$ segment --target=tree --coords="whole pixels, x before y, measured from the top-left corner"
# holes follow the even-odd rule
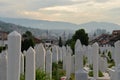
[[[84,29],[79,29],[79,31],[78,29],[72,37],[73,38],[66,41],[66,45],[72,46],[71,47],[71,48],[73,51],[74,53],[74,47],[77,39],[79,39],[80,40],[82,45],[88,45],[88,41],[89,37],[88,39],[88,34],[86,33]]]
[[[59,45],[61,48],[63,44],[62,41],[61,37],[59,37]]]
[[[22,42],[22,46],[21,49],[23,53],[24,50],[28,50],[29,47],[34,47],[35,43],[33,38],[34,38],[31,32],[29,31],[25,31],[27,32],[23,34],[22,37],[23,38]]]
[[[72,38],[75,42],[77,39],[80,39],[82,45],[88,45],[88,41],[89,37],[88,39],[88,34],[86,33],[84,29],[80,29],[76,31]]]

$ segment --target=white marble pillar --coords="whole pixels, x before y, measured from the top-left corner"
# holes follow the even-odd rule
[[[115,69],[114,76],[114,80],[120,80],[120,63]]]
[[[45,71],[45,58],[46,52],[45,48],[44,48],[42,43],[40,44],[39,44],[35,46],[36,56],[36,68],[38,69],[39,68]]]
[[[99,70],[103,72],[106,72],[107,70],[107,62],[106,58],[102,57],[99,56]]]
[[[67,47],[67,51],[66,60],[66,74],[68,80],[70,78],[71,70],[71,53],[69,51],[69,47]]]
[[[7,80],[20,80],[20,68],[21,54],[21,36],[18,32],[14,31],[8,35],[8,63],[7,76]]]
[[[92,48],[89,44],[88,49],[88,64],[93,64],[92,55],[93,57],[92,53],[93,55]]]
[[[0,80],[7,80],[7,56],[2,53],[0,57]]]
[[[88,76],[87,72],[83,69],[83,54],[84,54],[82,50],[82,46],[80,41],[79,38],[76,42],[75,47],[75,80],[88,80]]]
[[[58,49],[56,45],[52,46],[52,62],[56,62],[57,64],[58,60]]]
[[[114,60],[115,58],[115,62],[116,68],[120,63],[120,41],[116,41],[118,42],[115,42],[115,57]]]
[[[93,49],[93,70],[94,78],[97,79],[98,77],[98,70],[99,72],[98,67],[98,63],[99,51],[99,47],[98,43],[95,43],[92,45]]]
[[[82,70],[83,68],[83,55],[82,46],[80,40],[77,40],[75,46],[75,71]]]
[[[52,78],[52,52],[49,50],[47,50],[46,53],[46,72],[49,76],[51,80]]]
[[[66,70],[66,57],[65,59],[66,55],[66,47],[64,46],[62,47],[63,57],[63,70]]]
[[[35,69],[36,71],[35,66],[35,51],[31,46],[27,51],[26,56],[25,54],[26,58],[26,62],[25,73],[25,80],[35,80]]]

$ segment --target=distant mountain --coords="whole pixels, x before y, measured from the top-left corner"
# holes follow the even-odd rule
[[[64,31],[66,34],[67,35],[69,35],[69,33],[73,33],[73,31],[67,30],[61,30],[63,29],[57,30],[59,29],[55,30],[48,30],[50,31],[47,30],[35,28],[25,27],[20,25],[12,24],[14,23],[9,23],[6,21],[7,22],[0,21],[0,31],[3,31],[10,32],[15,30],[22,34],[23,33],[27,31],[31,31],[32,32],[34,36],[38,37],[46,35],[44,36],[46,36],[48,32],[49,36],[52,36],[58,38],[58,37],[63,35]]]
[[[37,29],[33,28],[29,28],[22,26],[10,23],[5,23],[7,22],[0,21],[0,30],[3,31],[10,32],[15,30],[19,32],[20,33],[24,33],[26,31],[31,31],[35,36],[36,34],[36,36],[46,32],[46,30]]]
[[[76,26],[78,25],[66,22],[50,21],[44,20],[39,20],[25,19],[11,18],[0,18],[0,20],[7,22],[12,23],[19,25],[25,26],[28,27],[36,28],[50,30],[54,30],[52,29],[59,30],[59,29],[62,30],[60,29],[69,30],[67,29],[73,30],[78,27]]]
[[[79,27],[86,29],[88,31],[92,32],[97,29],[104,29],[110,32],[114,31],[112,30],[116,30],[120,29],[120,25],[112,23],[106,22],[87,22],[89,23],[80,24]]]
[[[28,27],[42,29],[51,30],[57,32],[61,32],[61,30],[64,31],[72,32],[72,33],[76,30],[83,28],[84,29],[88,32],[94,32],[94,30],[99,29],[105,29],[110,32],[112,32],[112,30],[115,30],[120,29],[120,25],[112,23],[106,22],[90,22],[77,25],[79,24],[75,24],[66,22],[52,21],[40,20],[26,19],[12,18],[0,18],[1,21],[3,21],[16,24],[19,25],[25,26]]]

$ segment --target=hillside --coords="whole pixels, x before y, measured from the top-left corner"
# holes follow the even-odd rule
[[[97,29],[105,29],[110,32],[113,30],[120,29],[120,25],[112,23],[106,22],[97,22],[93,21],[95,22],[90,22],[81,24],[77,25],[79,24],[75,24],[66,22],[53,21],[41,20],[27,19],[13,18],[0,18],[0,20],[5,21],[3,22],[13,23],[15,24],[24,26],[34,28],[42,29],[51,30],[57,32],[60,30],[65,31],[71,32],[72,30],[72,34],[74,30],[75,32],[75,30],[83,28],[84,29],[88,32],[92,32]]]
[[[61,30],[56,29],[47,31],[49,30],[45,29],[47,30],[43,29],[33,28],[21,26],[22,25],[17,25],[12,23],[8,23],[6,22],[0,21],[0,30],[3,31],[10,32],[15,30],[19,32],[20,33],[24,33],[26,31],[30,31],[34,34],[33,35],[37,37],[44,36],[48,33],[46,32],[49,32],[49,36],[52,36],[58,38],[56,37],[62,36],[65,31],[66,35],[66,37],[69,33],[73,33],[73,31],[60,29]]]
[[[0,30],[3,31],[10,32],[15,30],[19,32],[19,33],[23,33],[28,30],[30,31],[35,35],[39,35],[45,32],[46,30],[35,29],[33,28],[29,28],[22,26],[10,23],[5,23],[7,22],[0,21]]]

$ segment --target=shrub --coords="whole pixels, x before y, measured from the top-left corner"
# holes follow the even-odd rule
[[[103,77],[104,76],[102,72],[99,70],[98,76],[101,77]],[[94,73],[93,75],[93,71],[89,71],[88,75],[91,77],[93,77]]]
[[[45,71],[38,69],[36,71],[36,80],[50,80],[48,76],[45,72]],[[20,80],[25,80],[25,75],[21,74],[20,76]]]
[[[36,80],[50,80],[48,76],[45,72],[45,71],[38,69],[36,71]]]
[[[93,70],[93,64],[90,64],[89,66],[90,70]]]
[[[87,57],[83,56],[83,65],[85,66],[87,62]]]
[[[93,77],[93,71],[89,71],[88,75],[91,77]]]
[[[110,68],[116,65],[115,64],[115,63],[113,59],[112,58],[111,63],[110,62],[108,67]]]
[[[52,79],[55,80],[61,80],[59,79],[63,76],[65,76],[65,72],[66,71],[62,70],[62,62],[58,62],[58,64],[56,63],[51,64],[53,65],[52,68]]]

